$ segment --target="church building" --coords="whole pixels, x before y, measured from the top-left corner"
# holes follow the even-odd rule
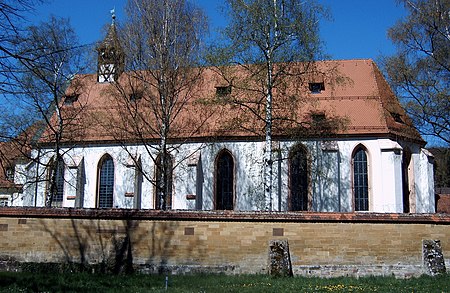
[[[21,186],[19,191],[1,193],[3,205],[24,206],[45,206],[49,190],[50,166],[55,166],[55,192],[50,205],[58,207],[91,208],[213,210],[255,211],[266,210],[281,211],[412,213],[435,213],[432,155],[424,148],[426,143],[415,128],[374,62],[370,60],[317,61],[297,80],[274,92],[274,111],[272,145],[272,196],[267,200],[264,190],[264,124],[256,114],[257,103],[240,104],[236,101],[254,101],[251,93],[237,84],[247,77],[238,68],[229,67],[240,78],[226,79],[220,69],[212,67],[198,68],[198,77],[190,88],[181,93],[187,97],[171,122],[168,136],[165,169],[160,168],[157,162],[162,162],[161,138],[156,130],[161,118],[147,102],[156,89],[142,83],[125,68],[125,56],[113,22],[104,40],[97,46],[98,64],[96,73],[76,76],[60,103],[63,114],[71,118],[61,144],[60,155],[56,156],[49,129],[44,130],[31,152],[34,161],[17,161],[14,175],[9,164],[5,190],[11,190],[12,182]],[[167,183],[161,198],[161,178]],[[292,66],[304,69],[306,65],[299,63]],[[249,112],[249,104],[256,106]]]

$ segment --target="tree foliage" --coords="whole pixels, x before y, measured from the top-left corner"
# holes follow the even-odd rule
[[[390,38],[398,48],[395,56],[384,58],[384,67],[391,85],[398,95],[402,97],[406,110],[422,134],[437,137],[441,142],[450,143],[450,16],[450,0],[401,0],[401,2],[409,12],[408,16],[390,29],[388,33]]]
[[[311,61],[318,57],[320,50],[320,42],[318,32],[318,23],[321,15],[326,11],[314,1],[272,0],[228,0],[228,11],[230,22],[224,33],[229,43],[230,56],[231,60],[239,64],[254,64],[265,63],[269,60],[275,63],[303,61]]]

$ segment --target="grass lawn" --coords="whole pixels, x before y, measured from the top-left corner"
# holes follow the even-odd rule
[[[54,273],[44,274],[22,273],[0,272],[0,292],[95,292],[100,293],[105,292],[211,292],[215,293],[222,292],[428,292],[450,292],[450,275],[435,277],[423,276],[419,278],[403,279],[397,279],[389,277],[341,278],[326,279],[297,277],[291,278],[274,278],[263,275],[244,275],[240,276],[208,275],[179,276],[173,275],[168,275],[168,287],[166,291],[165,286],[165,275],[108,275],[79,273],[69,274],[60,274]]]

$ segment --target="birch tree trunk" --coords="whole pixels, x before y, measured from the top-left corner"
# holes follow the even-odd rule
[[[274,89],[285,88],[290,79],[295,75],[292,65],[299,61],[313,61],[320,53],[317,18],[325,14],[321,6],[316,4],[314,0],[308,2],[295,0],[227,0],[228,7],[229,25],[224,31],[228,43],[222,46],[213,54],[212,61],[223,65],[230,64],[237,64],[241,69],[240,73],[244,72],[254,78],[233,86],[247,91],[249,95],[262,95],[262,97],[249,97],[237,98],[231,101],[242,106],[264,123],[263,181],[263,209],[273,211],[273,152],[272,148],[273,134],[274,110],[273,106],[274,98]],[[226,79],[239,83],[242,75],[231,77],[226,75]],[[228,75],[225,68],[223,74]],[[299,105],[292,105],[293,109]],[[265,109],[262,114],[261,108]]]

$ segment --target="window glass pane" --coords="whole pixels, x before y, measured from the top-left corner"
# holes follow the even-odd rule
[[[353,181],[354,186],[355,206],[355,211],[369,211],[368,188],[367,156],[365,151],[361,148],[356,151],[354,156],[353,165],[354,180]]]
[[[165,169],[166,174],[163,179],[162,172],[163,172],[162,163],[162,157],[163,156],[159,155],[156,160],[158,162],[158,166],[156,168],[155,178],[156,186],[156,192],[155,209],[167,210],[172,208],[172,203],[171,205],[172,200],[173,170],[173,163],[170,154],[166,154],[166,163],[167,165]],[[166,190],[166,195],[164,199],[164,193],[161,187],[161,180],[166,180],[165,186]]]
[[[56,181],[55,183],[56,187],[56,191],[53,200],[55,202],[61,202],[63,201],[64,187],[64,177],[65,165],[63,160],[59,159],[56,166]]]
[[[290,160],[290,168],[289,172],[290,180],[290,210],[297,211],[306,211],[308,208],[308,192],[309,178],[307,160],[307,154],[306,150],[302,148],[298,148],[291,153]]]
[[[103,208],[109,208],[113,207],[113,200],[114,178],[114,164],[112,158],[108,156],[108,157],[104,159],[101,165],[99,173],[100,178],[99,181],[99,198],[98,207]]]
[[[233,182],[234,178],[234,163],[231,154],[224,150],[219,156],[217,161],[216,182],[216,209],[221,210],[233,210],[233,196],[234,184]]]

